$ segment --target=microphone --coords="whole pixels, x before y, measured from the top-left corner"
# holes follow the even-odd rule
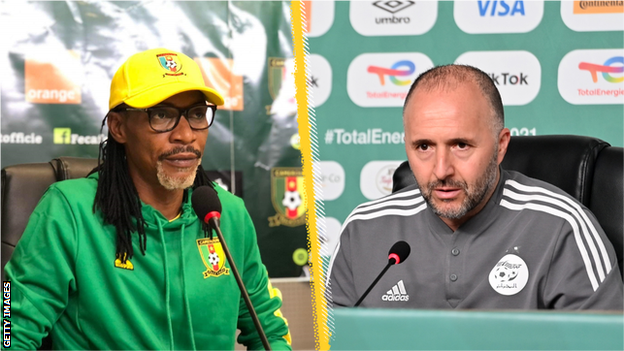
[[[222,206],[215,189],[209,186],[202,186],[193,190],[193,192],[191,200],[194,211],[201,220],[216,231],[220,226],[219,221],[221,214]],[[211,229],[210,234],[212,240],[212,231]]]
[[[373,282],[356,303],[353,307],[358,307],[376,284],[386,272],[390,266],[402,263],[409,255],[411,251],[409,244],[404,241],[397,241],[390,249],[388,255],[388,263],[385,267]]]
[[[197,215],[202,221],[210,226],[216,232],[230,266],[232,272],[234,276],[261,340],[265,350],[272,350],[267,339],[243,282],[228,248],[220,228],[219,220],[221,215],[222,207],[219,199],[216,190],[209,186],[201,186],[193,190],[191,201],[193,209]]]

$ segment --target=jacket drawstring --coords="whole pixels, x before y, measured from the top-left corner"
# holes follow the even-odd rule
[[[164,231],[161,223],[157,217],[156,221],[158,225],[159,232],[161,236],[161,241],[163,245],[164,261],[165,280],[166,292],[166,302],[165,300],[167,315],[168,327],[169,329],[170,345],[169,349],[174,350],[174,342],[172,322],[172,317],[170,307],[170,287],[169,289],[170,280],[168,270],[168,259],[167,254],[166,243],[164,235]]]
[[[189,324],[192,344],[193,350],[197,350],[195,342],[193,326],[190,308],[186,286],[185,263],[186,257],[184,251],[184,242],[185,244],[184,237],[186,224],[182,224],[180,237],[181,243],[181,256],[180,254],[182,265],[183,291],[185,307],[186,308],[187,320]]]

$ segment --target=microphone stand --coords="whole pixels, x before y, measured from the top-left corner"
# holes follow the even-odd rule
[[[270,351],[271,348],[265,333],[256,313],[246,289],[237,269],[235,265],[234,261],[226,244],[226,242],[220,229],[218,218],[213,217],[209,220],[212,221],[212,226],[215,230],[220,241],[228,262],[230,263],[230,267],[238,285],[246,305],[249,311],[255,326],[258,332],[265,350]]]
[[[376,284],[389,268],[390,267],[396,263],[396,259],[395,258],[391,258],[388,263],[385,267],[365,292],[356,303],[353,307],[358,307],[364,299],[369,293]]]

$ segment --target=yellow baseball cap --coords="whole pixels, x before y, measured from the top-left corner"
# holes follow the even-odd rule
[[[196,90],[203,92],[208,102],[223,106],[224,99],[218,92],[206,86],[200,69],[196,62],[184,54],[163,48],[159,48],[140,52],[130,57],[117,71],[112,79],[109,106],[110,110],[123,103],[135,108],[147,108],[155,105],[172,96],[182,92]]]

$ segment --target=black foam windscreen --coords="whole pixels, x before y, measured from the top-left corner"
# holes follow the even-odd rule
[[[209,186],[202,186],[193,190],[191,200],[193,209],[198,216],[202,221],[209,212],[215,211],[221,214],[222,206],[217,194],[216,190]]]
[[[393,245],[389,251],[389,255],[396,254],[399,258],[398,262],[396,263],[398,264],[402,263],[409,255],[411,251],[410,245],[404,241],[398,241]]]

